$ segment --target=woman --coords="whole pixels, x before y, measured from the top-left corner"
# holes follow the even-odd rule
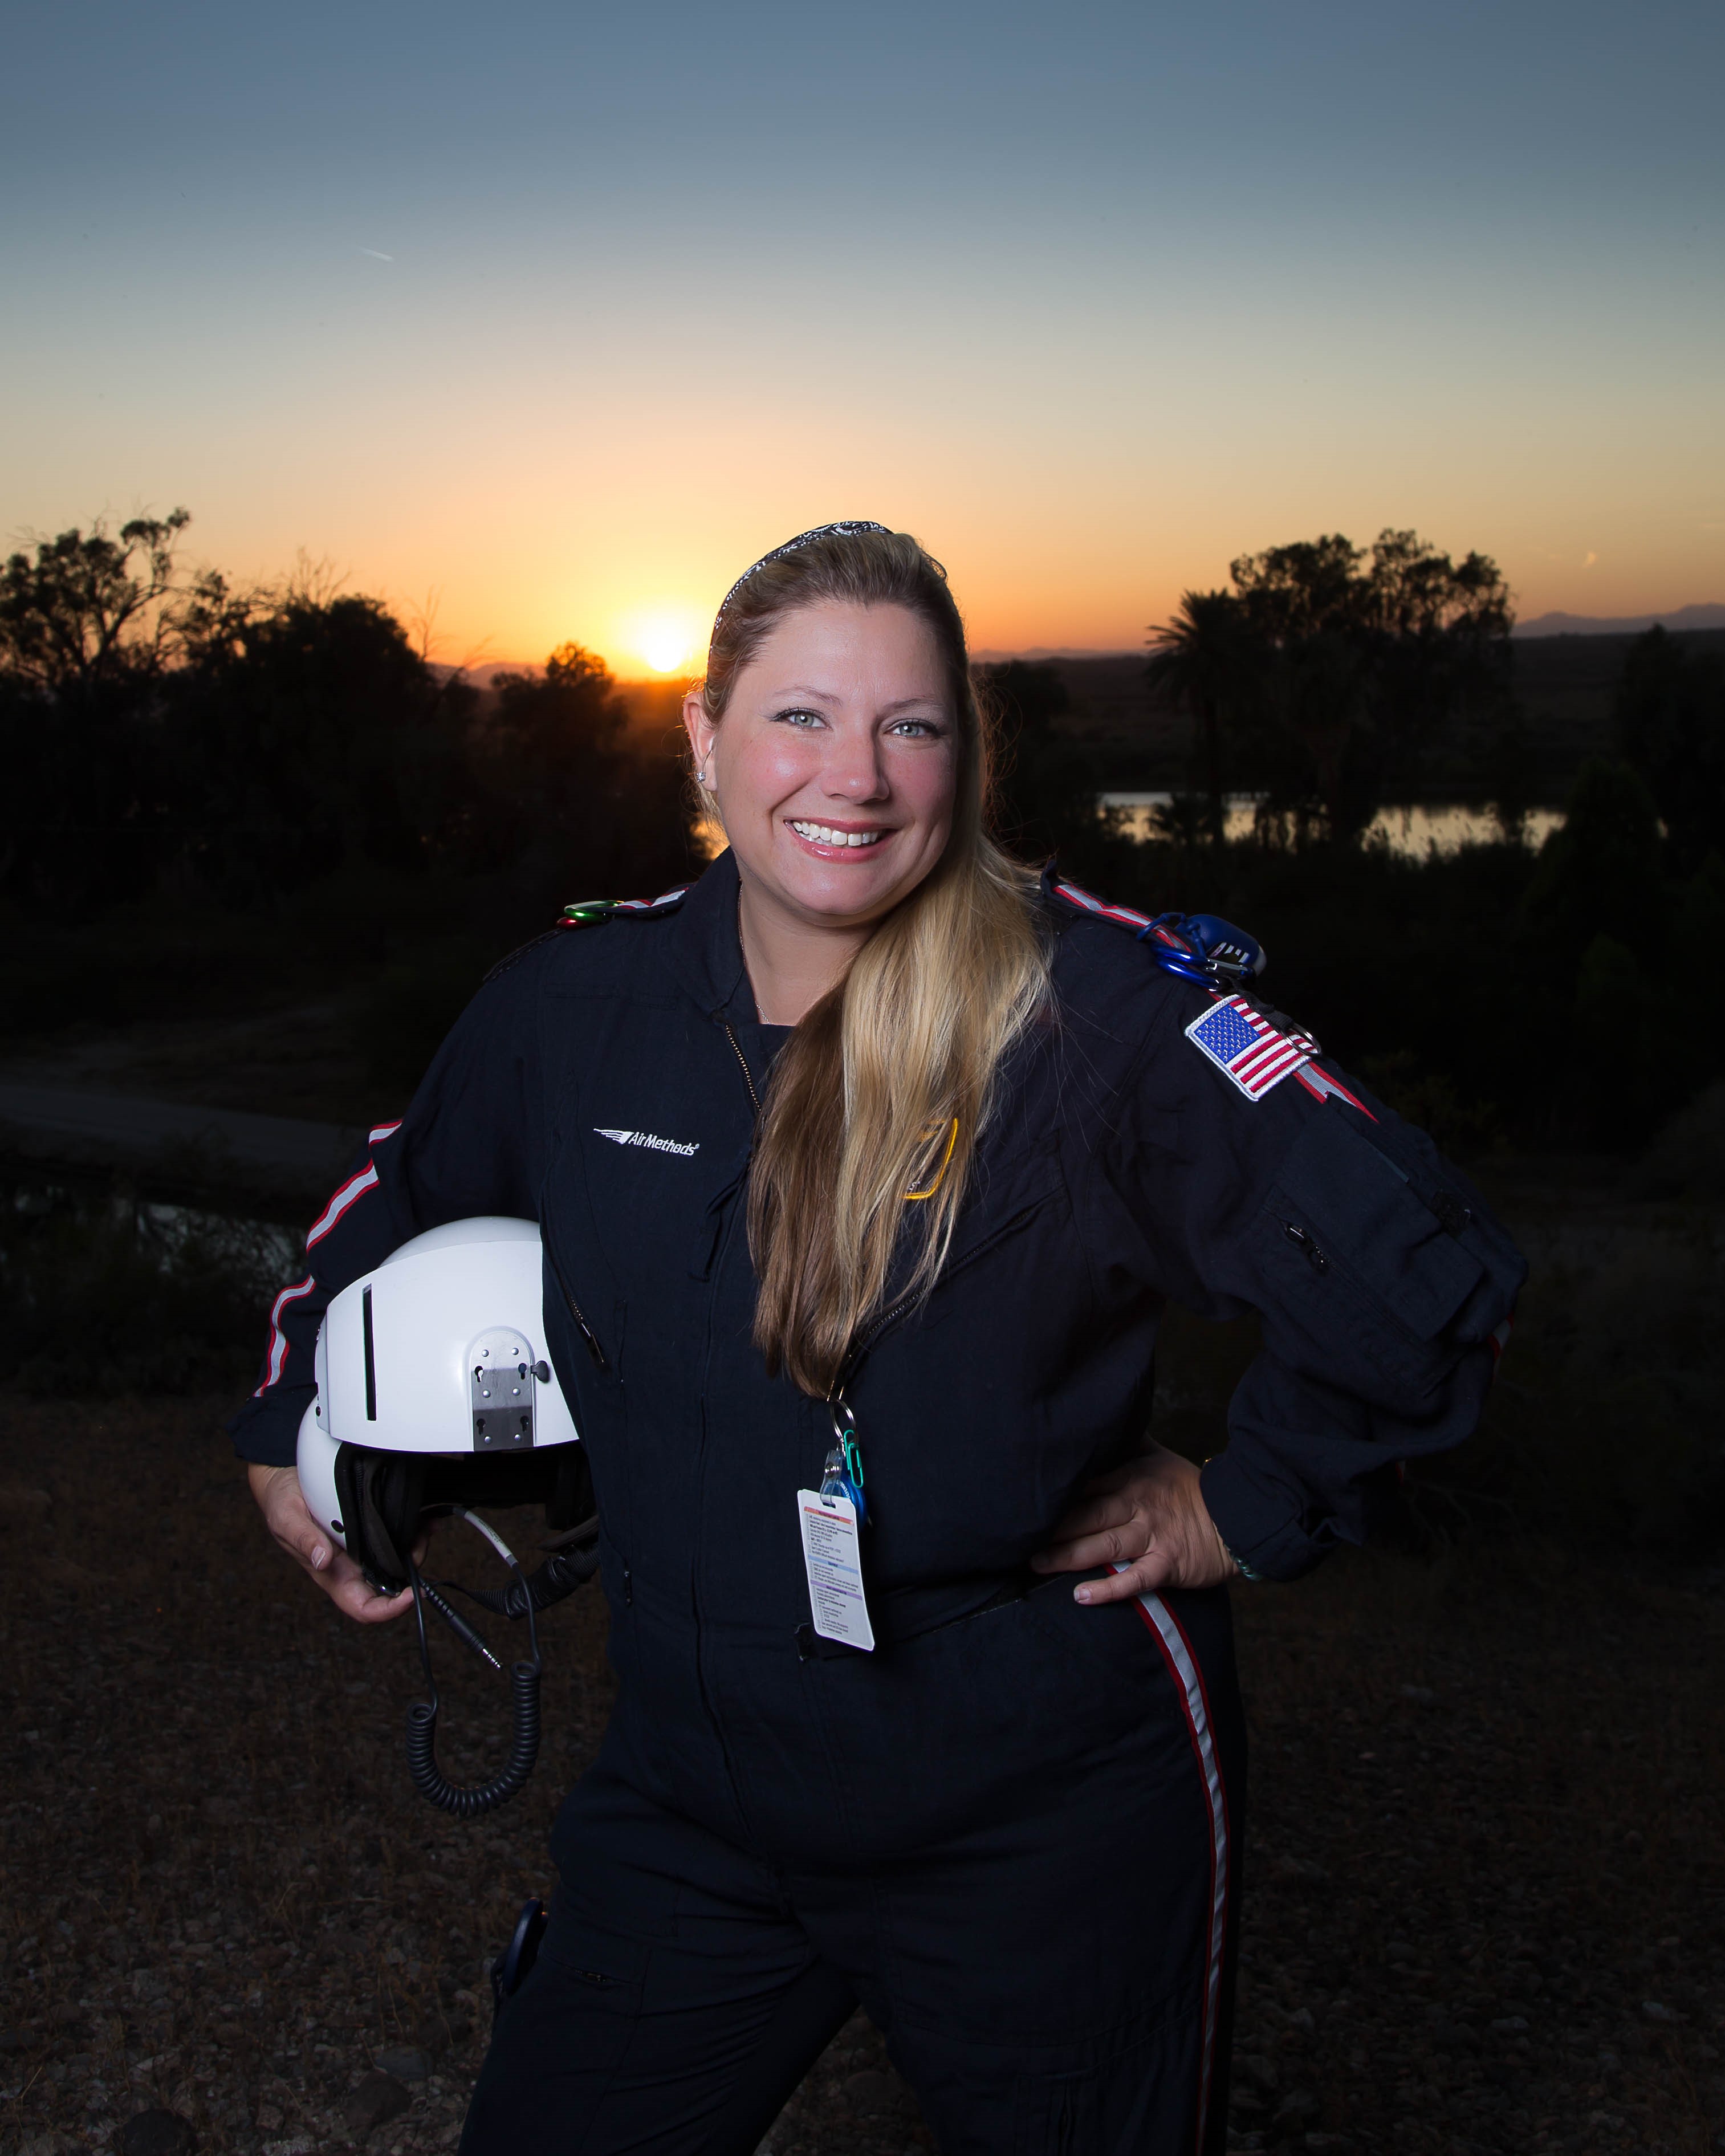
[[[731,846],[687,894],[531,945],[494,973],[313,1248],[310,1282],[281,1306],[265,1382],[236,1429],[271,1528],[352,1615],[388,1617],[305,1515],[289,1467],[323,1301],[413,1233],[470,1214],[536,1217],[547,1249],[546,1324],[595,1476],[619,1697],[599,1758],[566,1802],[552,1844],[562,1883],[538,1964],[501,2018],[462,2146],[483,2153],[701,2149],[809,1969],[824,1963],[854,1984],[947,2151],[1221,2149],[1244,1752],[1224,1583],[1236,1573],[1291,1578],[1348,1537],[1395,1460],[1457,1443],[1474,1425],[1522,1264],[1480,1199],[1417,1133],[1327,1068],[1309,1041],[1260,1018],[1255,1078],[1213,1026],[1255,1023],[1216,990],[1162,970],[1130,927],[1007,860],[986,834],[987,744],[944,572],[905,534],[847,523],[802,535],[747,572],[719,611],[705,681],[685,708],[698,782]],[[1232,1403],[1230,1446],[1202,1471],[1145,1443],[1157,1321],[1167,1299],[1219,1318],[1258,1310],[1264,1347]],[[800,1532],[825,1482],[832,1517],[858,1496],[862,1599],[845,1604]]]

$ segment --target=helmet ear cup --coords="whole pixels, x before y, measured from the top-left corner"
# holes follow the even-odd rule
[[[550,1456],[556,1463],[555,1481],[546,1502],[547,1526],[552,1531],[561,1531],[584,1523],[597,1513],[598,1508],[585,1445],[577,1444],[558,1447]]]
[[[370,1584],[384,1594],[398,1594],[409,1584],[413,1547],[425,1501],[426,1463],[416,1455],[376,1453],[343,1445],[338,1452],[336,1466],[336,1486],[341,1499],[348,1549]]]

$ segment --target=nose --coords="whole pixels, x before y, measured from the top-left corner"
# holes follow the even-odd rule
[[[822,774],[822,787],[830,798],[860,803],[883,799],[890,790],[884,764],[873,732],[852,733],[846,730],[838,737]]]

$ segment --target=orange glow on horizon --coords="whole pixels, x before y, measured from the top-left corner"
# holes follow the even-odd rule
[[[930,482],[866,485],[845,474],[808,490],[786,485],[768,458],[751,489],[666,514],[672,475],[655,470],[626,498],[619,478],[606,493],[615,515],[550,520],[526,487],[501,499],[483,546],[454,528],[405,530],[399,513],[362,522],[337,540],[351,588],[376,591],[411,613],[410,596],[435,584],[444,593],[437,657],[535,665],[566,639],[591,649],[619,680],[667,682],[700,675],[714,609],[740,571],[788,535],[860,504],[917,536],[947,564],[973,650],[1141,652],[1151,627],[1171,618],[1184,589],[1225,587],[1233,557],[1331,530],[1367,547],[1387,524],[1410,526],[1456,558],[1475,547],[1494,556],[1509,578],[1523,621],[1553,608],[1600,616],[1629,615],[1725,598],[1725,547],[1693,540],[1675,521],[1582,567],[1596,535],[1574,503],[1495,499],[1489,490],[1418,470],[1394,482],[1353,473],[1326,486],[1268,488],[1254,473],[1235,471],[1204,486],[1169,454],[1148,516],[1106,469],[1074,473],[1069,488],[996,484],[957,501]],[[214,516],[196,527],[209,559],[264,577],[271,562],[259,534],[248,547]]]

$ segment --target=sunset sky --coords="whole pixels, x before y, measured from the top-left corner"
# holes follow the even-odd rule
[[[1522,611],[1621,614],[1725,599],[1724,12],[1716,5],[1217,0],[1215,4],[651,5],[110,4],[110,0],[13,0],[0,91],[0,537],[187,504],[194,552],[243,578],[280,575],[300,550],[410,613],[438,593],[436,656],[530,660],[573,636],[627,675],[690,660],[730,578],[768,547],[818,521],[870,516],[913,531],[946,561],[979,646],[1126,648],[1238,553],[1333,529],[1363,542],[1390,523],[1499,558]]]

